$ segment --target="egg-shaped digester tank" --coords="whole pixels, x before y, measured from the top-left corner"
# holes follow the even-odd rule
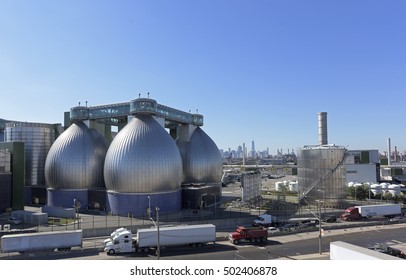
[[[135,215],[144,214],[147,207],[159,207],[162,212],[170,212],[179,210],[181,206],[181,198],[182,164],[180,153],[175,142],[168,133],[152,116],[146,115],[137,115],[117,134],[110,146],[106,156],[104,171],[106,186],[108,190],[107,194],[110,211],[118,215],[131,213]]]
[[[72,207],[74,199],[79,202],[84,207],[88,205],[87,196],[89,190],[105,190],[105,185],[103,175],[104,162],[108,147],[108,142],[101,134],[94,129],[87,127],[81,120],[74,123],[56,139],[48,153],[45,164],[45,178],[48,189],[48,206]]]
[[[222,156],[216,144],[200,127],[197,127],[191,137],[189,142],[177,141],[177,144],[181,152],[183,164],[183,172],[184,176],[183,183],[187,184],[194,183],[216,183],[221,181],[222,173]]]

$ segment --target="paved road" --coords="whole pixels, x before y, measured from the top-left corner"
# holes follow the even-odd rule
[[[364,247],[371,247],[377,242],[388,242],[389,244],[406,243],[406,224],[400,224],[398,225],[370,226],[324,231],[324,235],[322,241],[322,256],[318,252],[318,232],[301,233],[279,236],[270,237],[268,243],[264,246],[260,246],[248,244],[238,245],[234,245],[227,241],[222,241],[199,248],[169,248],[161,250],[161,259],[166,260],[227,260],[240,259],[255,260],[278,259],[285,260],[289,259],[294,260],[329,260],[329,243],[339,240]],[[47,256],[41,256],[40,259],[55,259],[59,258],[64,259],[87,260],[121,260],[125,259],[138,260],[158,260],[153,251],[148,254],[141,255],[137,254],[125,254],[110,256],[103,252],[100,252],[100,244],[102,238],[86,239],[85,244],[86,250]],[[31,260],[36,257],[30,256]]]

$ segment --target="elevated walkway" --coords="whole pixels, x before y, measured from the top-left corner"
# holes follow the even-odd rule
[[[161,118],[165,120],[165,127],[171,127],[180,124],[191,124],[197,126],[203,126],[203,116],[199,114],[193,114],[181,111],[164,105],[158,104],[155,100],[148,98],[140,98],[127,102],[95,106],[79,106],[71,108],[70,113],[70,120],[93,120],[112,125],[117,125],[120,120],[126,120],[127,117],[131,115],[144,114],[153,115]]]

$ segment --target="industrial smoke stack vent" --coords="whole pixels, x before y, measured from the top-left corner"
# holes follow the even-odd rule
[[[327,112],[320,112],[318,115],[318,121],[319,141],[319,145],[328,145],[327,123]]]

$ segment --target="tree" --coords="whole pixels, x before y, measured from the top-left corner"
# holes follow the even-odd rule
[[[388,200],[392,200],[393,199],[393,195],[389,192],[385,192],[387,193],[383,194],[383,199]]]
[[[361,185],[363,186],[354,186],[348,187],[347,191],[347,195],[352,198],[358,200],[367,200],[365,199],[369,198],[369,187],[365,184]]]
[[[363,186],[359,186],[355,188],[356,195],[356,199],[359,200],[367,200],[365,199],[369,198],[369,187],[365,184],[361,185]]]
[[[355,187],[353,186],[349,187],[347,189],[347,196],[351,198],[355,198]]]

